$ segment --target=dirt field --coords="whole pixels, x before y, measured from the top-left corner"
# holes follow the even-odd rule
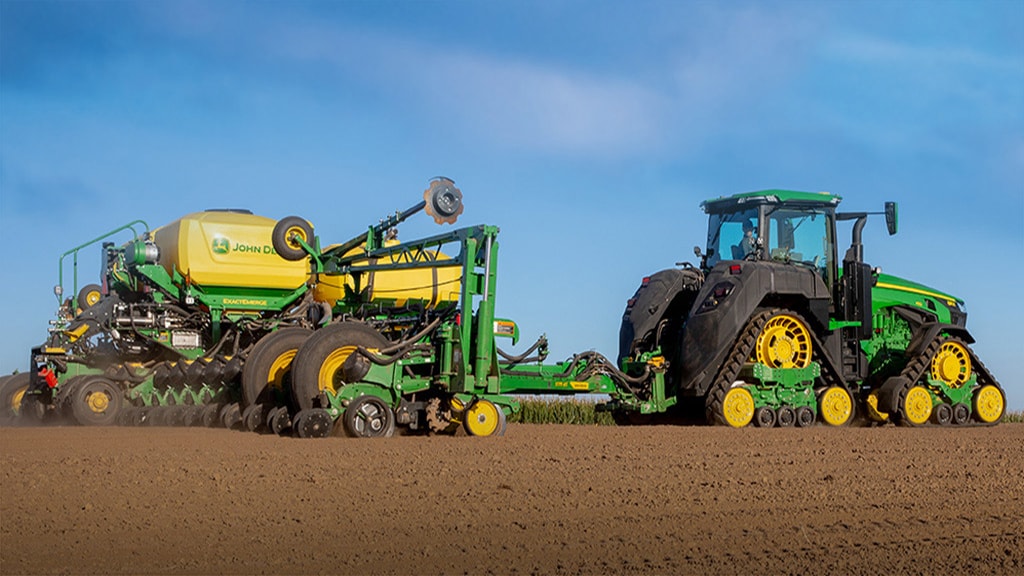
[[[0,429],[0,573],[143,574],[434,574],[547,574],[664,573],[729,574],[1024,573],[1024,424],[985,429],[725,429],[698,427],[628,428],[512,425],[503,439],[401,437],[384,440],[300,440],[221,430],[158,428],[66,428]]]

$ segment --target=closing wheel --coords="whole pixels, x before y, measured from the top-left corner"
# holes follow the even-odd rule
[[[792,427],[796,422],[796,412],[791,406],[782,406],[777,410],[778,426],[781,427]]]
[[[796,424],[799,427],[808,427],[813,425],[815,421],[815,413],[810,407],[806,406],[801,406],[795,410]]]
[[[272,232],[272,243],[274,248],[280,256],[287,260],[293,261],[302,260],[308,256],[300,241],[310,246],[313,240],[313,228],[305,219],[295,216],[289,216],[277,222]]]
[[[242,422],[244,429],[253,432],[260,432],[266,427],[266,419],[268,411],[268,405],[260,403],[248,406],[242,413]]]
[[[30,375],[27,373],[20,373],[16,375],[6,376],[0,381],[0,424],[6,424],[12,422],[20,415],[21,411],[22,403],[30,382]]]
[[[935,406],[931,416],[931,422],[937,425],[944,426],[950,425],[952,423],[953,415],[953,410],[952,406],[946,403],[940,403]]]
[[[992,385],[984,385],[975,392],[973,401],[974,409],[974,417],[977,421],[988,424],[996,423],[1000,421],[1004,414],[1006,406],[1004,392],[999,388]]]
[[[754,401],[750,392],[745,388],[737,386],[732,388],[727,391],[723,398],[721,408],[721,414],[716,416],[716,420],[731,427],[740,428],[747,426],[753,420],[754,414]]]
[[[96,284],[88,284],[79,291],[76,299],[77,307],[83,311],[98,303],[102,297],[102,287]]]
[[[291,401],[291,373],[292,363],[299,349],[313,332],[307,328],[287,327],[265,335],[256,344],[244,364],[242,373],[243,397],[246,405],[251,406],[260,403],[278,403],[274,401]]]
[[[74,418],[78,423],[84,426],[107,426],[116,424],[119,413],[123,406],[124,394],[113,382],[103,377],[95,376],[84,380],[76,386],[71,395],[71,411]]]
[[[769,319],[757,337],[754,353],[754,360],[773,368],[804,368],[810,365],[812,354],[812,346],[810,332],[803,321],[794,313],[779,313]]]
[[[902,394],[902,398],[899,401],[899,423],[904,426],[919,426],[925,424],[930,418],[933,408],[933,401],[929,392],[923,386],[912,386]]]
[[[762,406],[755,410],[753,422],[756,427],[770,428],[775,426],[777,418],[775,410],[769,406]]]
[[[217,404],[211,404],[205,406],[202,416],[202,426],[211,428],[218,427],[222,425],[219,417],[221,409],[221,405]]]
[[[347,435],[358,438],[391,437],[395,430],[395,417],[394,412],[384,400],[376,396],[370,395],[362,395],[351,402],[342,415],[344,429]]]
[[[955,339],[951,339],[942,343],[939,349],[931,359],[930,368],[932,378],[943,382],[951,388],[960,389],[968,380],[972,374],[970,355],[965,344]]]
[[[967,423],[971,417],[971,410],[969,406],[965,404],[959,403],[952,406],[952,424],[960,426]]]
[[[821,420],[829,426],[846,426],[852,420],[854,413],[854,404],[852,396],[846,388],[839,386],[832,386],[821,392],[818,397],[818,413]],[[877,396],[874,403],[877,405]]]
[[[237,429],[241,427],[242,421],[242,415],[240,407],[236,401],[223,406],[220,411],[219,418],[222,426],[228,429]]]
[[[318,397],[323,392],[335,393],[346,384],[360,381],[370,369],[370,361],[357,353],[356,348],[360,346],[372,350],[386,346],[387,342],[382,335],[368,325],[352,322],[343,322],[325,327],[313,333],[298,350],[293,363],[292,380],[293,398],[298,409],[306,410],[316,407]]]
[[[331,432],[333,424],[333,419],[330,414],[324,409],[317,408],[301,411],[297,414],[294,425],[297,435],[301,438],[323,438],[329,436]]]
[[[465,412],[463,422],[465,430],[472,436],[503,436],[507,425],[507,420],[503,411],[499,406],[485,399],[480,399],[473,403]]]
[[[287,407],[282,406],[271,409],[267,417],[267,426],[272,433],[276,435],[280,435],[292,428],[292,419]]]

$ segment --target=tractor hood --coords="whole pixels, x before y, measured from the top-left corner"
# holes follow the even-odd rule
[[[930,287],[888,274],[878,274],[875,289],[888,290],[933,298],[949,306],[957,306],[961,305],[965,302],[961,299]]]

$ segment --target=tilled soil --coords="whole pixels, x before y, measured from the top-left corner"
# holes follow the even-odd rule
[[[951,429],[726,429],[702,427],[590,427],[510,425],[505,438],[400,437],[378,440],[302,440],[209,429],[141,428],[0,428],[0,574],[374,574],[610,574],[822,574],[1024,574],[1024,424],[989,428]]]

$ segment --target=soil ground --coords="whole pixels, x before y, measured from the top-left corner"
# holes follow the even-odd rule
[[[598,427],[510,425],[505,438],[401,437],[377,440],[302,440],[210,429],[138,428],[0,428],[0,573],[5,574],[579,574],[822,574],[1024,574],[1024,424],[1006,424],[991,428],[951,429],[726,429],[702,427]]]

